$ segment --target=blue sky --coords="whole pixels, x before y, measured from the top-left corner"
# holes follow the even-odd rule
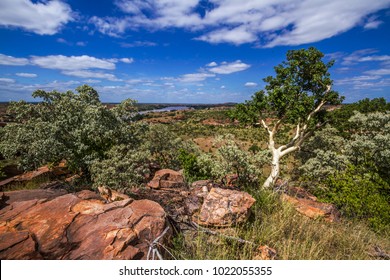
[[[336,63],[331,69],[335,89],[346,97],[346,102],[353,102],[365,98],[385,97],[390,102],[390,0],[174,0],[117,0],[111,1],[63,0],[54,1],[0,0],[0,101],[21,100],[32,101],[31,93],[37,89],[65,91],[86,83],[97,89],[103,102],[118,102],[126,98],[132,98],[142,102],[189,103],[209,103],[242,102],[264,87],[263,78],[274,73],[272,68],[284,60],[287,50],[306,48],[314,46],[326,54],[325,60],[335,59]]]

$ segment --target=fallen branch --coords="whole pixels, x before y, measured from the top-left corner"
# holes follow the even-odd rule
[[[166,227],[164,231],[154,240],[150,243],[147,256],[147,260],[150,260],[150,256],[152,253],[151,260],[155,260],[155,256],[157,255],[157,257],[161,260],[163,260],[163,258],[159,251],[158,252],[157,245],[161,245],[160,244],[158,241],[168,232],[169,228],[170,227]]]

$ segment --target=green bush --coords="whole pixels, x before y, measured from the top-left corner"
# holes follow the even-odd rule
[[[191,182],[199,180],[209,179],[210,177],[210,173],[205,170],[207,169],[203,168],[202,168],[201,164],[198,159],[197,155],[194,154],[187,151],[183,149],[179,149],[179,160],[183,169],[184,169],[184,174],[187,181]]]
[[[376,173],[366,173],[360,168],[349,166],[344,172],[340,172],[328,179],[328,189],[323,192],[321,196],[338,207],[344,216],[368,221],[369,224],[374,230],[388,232],[390,228],[390,185],[386,182]]]
[[[150,152],[141,148],[132,149],[125,145],[117,145],[106,152],[105,159],[96,161],[91,164],[91,177],[95,188],[102,185],[125,192],[133,187],[138,186],[143,183],[145,183],[150,171],[149,166]]]
[[[20,164],[23,169],[34,169],[45,164],[58,162],[65,159],[70,169],[76,171],[82,171],[84,175],[88,175],[90,166],[93,161],[104,159],[106,151],[119,144],[124,144],[132,146],[138,145],[137,128],[127,123],[133,113],[134,100],[126,100],[111,110],[101,103],[97,92],[91,87],[85,85],[77,88],[75,93],[69,91],[62,93],[56,91],[48,92],[39,89],[33,93],[33,97],[44,100],[36,104],[28,103],[24,101],[14,102],[9,105],[8,113],[14,116],[15,122],[4,127],[1,135],[0,152],[7,158],[20,158]]]

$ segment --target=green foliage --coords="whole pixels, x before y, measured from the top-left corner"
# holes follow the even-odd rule
[[[344,121],[351,118],[355,113],[355,111],[365,114],[377,112],[385,113],[390,111],[390,103],[386,102],[385,98],[377,98],[371,99],[366,98],[355,103],[342,105],[341,107],[328,113],[326,117],[328,123],[332,124],[336,128],[346,137],[348,137],[348,132],[351,128],[351,123]]]
[[[94,161],[91,165],[90,171],[94,186],[97,187],[103,185],[115,189],[125,191],[129,190],[132,187],[138,186],[146,182],[146,179],[150,172],[149,166],[150,158],[150,154],[148,150],[142,149],[139,147],[135,148],[124,145],[117,145],[106,151],[105,158],[106,159]]]
[[[338,206],[346,216],[366,220],[376,230],[390,229],[390,192],[389,183],[390,175],[388,166],[390,162],[390,115],[385,112],[377,112],[365,114],[355,111],[353,116],[347,121],[350,129],[345,137],[340,136],[345,134],[332,127],[328,126],[314,135],[302,149],[301,159],[306,162],[299,168],[302,173],[302,178],[306,179],[315,193]]]
[[[336,92],[328,89],[332,84],[330,77],[329,68],[333,65],[333,61],[326,63],[322,61],[323,53],[312,47],[308,49],[293,50],[287,51],[287,60],[275,67],[276,77],[268,76],[264,80],[267,84],[264,91],[257,92],[253,95],[252,100],[248,101],[244,104],[239,104],[236,108],[235,117],[243,122],[250,123],[257,123],[258,119],[268,117],[272,114],[279,120],[282,119],[286,122],[295,123],[301,123],[306,121],[308,115],[322,102],[329,104],[339,104],[344,99]]]
[[[235,139],[233,135],[228,134],[223,136],[217,136],[213,144],[217,149],[214,154],[206,153],[200,154],[196,159],[196,165],[199,170],[199,174],[203,175],[209,178],[220,181],[228,174],[236,174],[238,177],[238,183],[241,187],[246,186],[258,186],[261,175],[261,169],[258,167],[265,164],[269,159],[269,153],[266,151],[261,151],[257,153],[253,153],[243,150]]]
[[[344,138],[338,135],[338,130],[328,125],[323,128],[323,129],[316,132],[303,146],[298,155],[304,163],[299,169],[303,177],[307,179],[311,184],[324,182],[330,175],[333,175],[337,172],[345,169],[349,162],[344,149],[346,142]]]
[[[367,220],[371,227],[378,231],[386,231],[390,234],[390,185],[386,182],[377,174],[373,173],[369,173],[363,168],[357,168],[353,166],[349,166],[345,171],[336,174],[327,180],[328,189],[323,194],[327,201],[335,204],[345,216],[360,219]]]
[[[70,169],[76,171],[82,171],[85,176],[89,177],[90,167],[93,162],[105,159],[109,150],[114,146],[120,144],[131,146],[139,145],[139,125],[129,125],[124,121],[128,116],[127,110],[134,101],[126,100],[116,110],[110,110],[100,102],[98,94],[92,87],[85,85],[76,89],[77,93],[69,91],[62,93],[56,91],[48,92],[39,89],[33,93],[33,97],[43,99],[39,104],[31,104],[24,101],[11,103],[9,107],[9,113],[15,117],[15,123],[6,126],[2,134],[0,146],[0,151],[6,158],[14,158],[20,155],[20,163],[23,169],[34,169],[44,164],[58,162],[65,159]]]
[[[209,176],[210,172],[205,171],[206,169],[204,165],[202,169],[202,167],[199,161],[197,156],[193,153],[188,152],[187,150],[181,149],[179,151],[179,160],[183,169],[184,169],[184,174],[187,181],[191,182],[199,180],[209,179]]]
[[[144,148],[150,151],[151,159],[159,164],[163,168],[180,169],[181,163],[179,157],[179,150],[183,149],[190,152],[195,148],[189,143],[184,141],[166,125],[152,125],[146,134],[144,138]]]

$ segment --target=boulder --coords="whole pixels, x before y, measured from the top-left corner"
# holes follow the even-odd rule
[[[195,213],[199,211],[204,201],[207,196],[213,185],[212,181],[208,180],[200,180],[192,183],[190,188],[190,192],[185,201],[185,205],[188,210],[189,215],[193,215]]]
[[[5,203],[0,211],[0,259],[92,259],[96,260],[105,259],[145,259],[151,242],[164,232],[166,225],[166,214],[158,203],[148,200],[141,200],[125,199],[107,204],[98,194],[87,190],[77,193],[56,196],[52,194],[45,196],[41,193],[34,198],[32,194],[28,195],[28,200],[12,199],[13,194],[4,192]]]
[[[205,226],[226,227],[233,226],[246,220],[249,214],[250,207],[254,204],[255,200],[252,196],[245,192],[234,190],[218,188],[212,188],[205,199],[201,208],[198,216],[194,215],[193,218],[194,222]]]
[[[316,218],[323,217],[326,221],[331,222],[339,221],[340,217],[340,214],[336,207],[332,204],[319,202],[315,196],[308,194],[303,193],[305,192],[298,192],[297,196],[293,196],[286,194],[282,194],[282,200],[286,201],[292,204],[297,211],[302,214],[310,218]]]
[[[152,180],[148,183],[148,187],[149,187],[153,189],[168,188],[179,188],[184,186],[184,179],[183,175],[179,172],[174,170],[168,169],[163,169],[156,172]]]

